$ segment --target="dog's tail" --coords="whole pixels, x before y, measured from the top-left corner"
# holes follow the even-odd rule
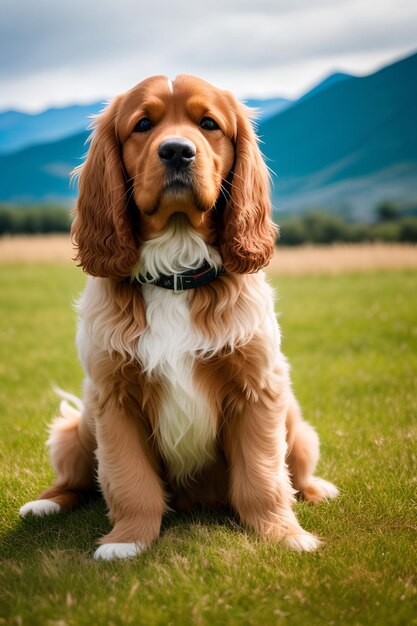
[[[62,399],[60,405],[60,414],[62,418],[69,419],[79,418],[82,413],[84,409],[84,405],[80,398],[71,393],[64,390],[55,385],[53,387],[54,392]]]
[[[95,440],[84,419],[84,407],[82,402],[78,397],[55,386],[54,390],[61,399],[59,415],[55,418],[49,428],[49,437],[46,444],[49,448],[51,463],[56,473],[56,478],[52,486],[42,492],[35,501],[29,502],[21,508],[20,515],[24,517],[29,514],[36,515],[43,515],[58,512],[62,510],[69,511],[82,501],[86,492],[96,489],[95,472],[95,458],[94,454]]]
[[[51,463],[56,472],[57,478],[54,487],[59,490],[68,509],[79,501],[79,491],[88,490],[95,485],[95,459],[94,454],[95,440],[85,417],[85,408],[83,402],[77,396],[54,385],[54,391],[61,399],[59,415],[53,421],[49,428],[49,437],[46,444],[49,448]],[[61,506],[65,506],[62,501]]]

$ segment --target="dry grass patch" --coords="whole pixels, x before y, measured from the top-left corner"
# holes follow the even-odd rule
[[[268,268],[268,274],[275,275],[328,274],[335,275],[347,272],[370,272],[378,270],[386,270],[417,269],[417,246],[412,244],[386,243],[365,243],[358,244],[312,245],[296,247],[278,246],[275,254]]]
[[[30,263],[71,262],[74,256],[74,252],[69,235],[53,235],[5,236],[0,239],[0,263],[13,263],[17,262]]]
[[[268,268],[268,274],[276,275],[330,274],[334,275],[347,272],[368,272],[387,269],[394,270],[417,268],[417,246],[412,244],[384,243],[366,243],[364,244],[344,244],[291,247],[279,246]],[[18,262],[29,263],[70,262],[74,256],[74,251],[68,235],[34,235],[32,236],[9,236],[0,238],[0,263],[13,263]]]

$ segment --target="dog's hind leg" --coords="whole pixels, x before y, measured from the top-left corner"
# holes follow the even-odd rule
[[[288,411],[286,421],[288,450],[286,460],[294,489],[300,492],[303,499],[312,503],[316,503],[337,497],[339,491],[335,485],[314,475],[319,457],[319,438],[313,427],[303,420],[297,401],[293,397]]]
[[[27,503],[19,509],[21,518],[30,515],[40,516],[63,511],[70,511],[79,503],[84,493],[95,488],[95,460],[94,451],[96,447],[94,432],[88,413],[79,400],[64,394],[72,399],[74,403],[78,405],[78,410],[71,407],[65,399],[61,404],[60,411],[61,415],[57,417],[50,428],[50,436],[47,443],[50,449],[51,463],[56,473],[56,479],[53,485],[39,494],[36,500]]]

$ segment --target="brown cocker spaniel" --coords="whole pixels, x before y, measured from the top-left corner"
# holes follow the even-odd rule
[[[275,317],[273,293],[262,270],[272,256],[277,232],[271,220],[268,174],[250,120],[250,111],[231,95],[198,78],[180,74],[173,82],[162,76],[151,77],[113,100],[96,121],[87,158],[80,170],[79,193],[72,233],[78,252],[77,259],[90,278],[78,305],[79,320],[77,342],[85,377],[83,402],[75,400],[77,411],[63,400],[60,417],[53,424],[49,441],[52,464],[56,472],[56,483],[22,508],[21,515],[41,515],[74,508],[84,491],[99,485],[108,506],[113,529],[101,541],[94,557],[104,559],[135,556],[159,537],[163,512],[198,505],[231,507],[246,527],[271,540],[278,540],[297,550],[314,550],[320,541],[301,528],[292,510],[295,490],[312,503],[337,496],[337,487],[313,475],[320,454],[317,433],[303,419],[292,392],[287,362],[280,350],[280,331]]]

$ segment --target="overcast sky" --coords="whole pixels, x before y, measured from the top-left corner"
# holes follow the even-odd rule
[[[172,78],[179,73],[196,74],[243,97],[278,95],[294,98],[335,69],[364,75],[417,49],[417,0],[205,0],[113,0],[2,0],[0,27],[0,109],[13,108],[36,111],[48,106],[105,99],[129,88],[147,76],[154,74],[166,74]]]

